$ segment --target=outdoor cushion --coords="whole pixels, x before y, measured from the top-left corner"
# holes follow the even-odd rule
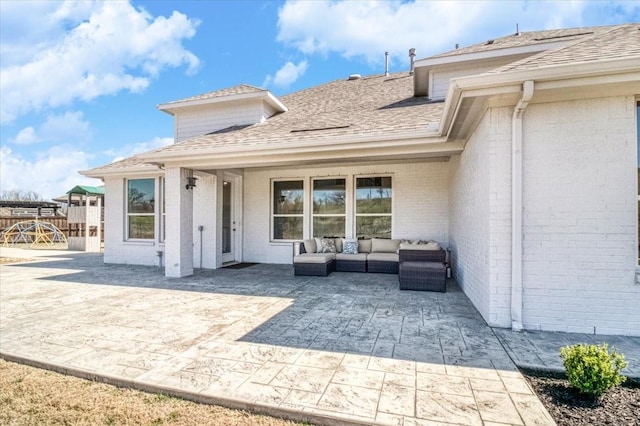
[[[294,263],[327,263],[334,259],[335,259],[335,254],[331,253],[304,253],[306,254],[301,254],[294,257]]]
[[[375,261],[394,262],[398,262],[399,260],[399,255],[396,253],[384,253],[374,252],[367,255],[367,260],[370,261]]]
[[[371,246],[372,242],[369,238],[365,240],[358,240],[358,252],[363,253],[370,253],[371,251]]]
[[[362,261],[363,262],[367,260],[367,254],[365,253],[348,254],[344,253],[337,253],[336,256],[336,260]]]
[[[345,239],[343,243],[343,248],[342,252],[346,254],[358,254],[358,241],[354,239],[347,240]]]
[[[316,243],[316,253],[322,253],[322,238],[316,237],[314,237],[314,239]]]
[[[306,253],[315,253],[317,252],[317,248],[316,244],[315,239],[310,239],[308,240],[304,240],[303,242]]]
[[[321,248],[320,252],[325,253],[336,253],[336,247],[335,240],[331,238],[322,238],[321,241]]]
[[[402,249],[405,250],[440,250],[440,247],[438,243],[434,242],[428,242],[430,243],[422,244],[415,244],[401,243],[398,250]]]
[[[377,238],[373,238],[372,241],[371,253],[396,253],[400,244],[400,240],[385,239]]]
[[[341,238],[335,238],[336,253],[337,252],[339,253],[343,251],[343,239]]]

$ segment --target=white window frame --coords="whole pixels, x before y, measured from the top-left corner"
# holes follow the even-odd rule
[[[156,224],[157,198],[156,190],[157,188],[157,180],[153,177],[141,177],[139,178],[129,178],[125,179],[124,201],[125,211],[125,221],[124,228],[126,241],[142,241],[146,242],[151,241],[155,241],[156,235]],[[135,181],[137,180],[152,180],[154,183],[154,208],[152,213],[129,213],[129,185],[130,181]],[[130,217],[149,216],[154,217],[154,225],[153,230],[154,234],[152,238],[134,238],[129,236],[130,222]]]
[[[305,216],[307,199],[306,195],[306,182],[305,178],[292,177],[294,178],[285,178],[271,179],[270,188],[270,197],[269,201],[270,205],[270,242],[289,242],[300,241],[304,239],[305,229]],[[299,182],[302,184],[303,202],[303,209],[302,213],[288,214],[275,213],[274,208],[275,184],[278,182]],[[303,224],[302,229],[302,234],[300,239],[276,239],[274,234],[275,232],[275,228],[274,224],[277,217],[299,217],[302,221]]]
[[[393,175],[387,174],[367,174],[363,175],[354,175],[353,184],[353,193],[351,198],[353,203],[353,232],[354,238],[358,238],[357,231],[357,220],[359,216],[364,217],[373,217],[388,216],[391,220],[391,238],[393,235],[393,222],[394,200],[395,198],[393,189],[394,187],[394,180]],[[359,214],[357,210],[357,179],[361,179],[364,178],[391,178],[391,188],[392,192],[391,199],[391,213],[363,213]]]
[[[325,177],[315,177],[311,178],[310,195],[311,204],[310,202],[310,236],[315,238],[315,233],[313,224],[315,217],[344,217],[345,225],[343,231],[344,237],[348,236],[347,230],[348,228],[348,216],[347,214],[349,210],[348,201],[350,199],[349,194],[348,182],[349,180],[347,176],[327,176]],[[329,180],[337,180],[340,179],[344,180],[345,202],[345,210],[343,214],[329,213],[316,214],[314,211],[314,185],[316,181]],[[322,234],[316,237],[323,237]]]

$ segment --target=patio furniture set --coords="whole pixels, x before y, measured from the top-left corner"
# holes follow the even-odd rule
[[[333,272],[383,273],[398,274],[400,290],[410,290],[445,291],[448,265],[447,252],[434,241],[414,241],[378,238],[354,240],[339,238],[315,238],[300,242],[300,253],[294,256],[294,275],[299,276],[327,276]]]

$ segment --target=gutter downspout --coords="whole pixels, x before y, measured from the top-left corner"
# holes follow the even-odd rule
[[[523,273],[522,269],[523,248],[522,244],[523,234],[523,209],[522,188],[523,175],[522,156],[523,136],[522,123],[523,115],[534,93],[534,83],[531,79],[523,83],[523,92],[522,97],[515,106],[512,119],[512,251],[511,319],[512,330],[517,331],[523,330],[522,314],[523,284]]]

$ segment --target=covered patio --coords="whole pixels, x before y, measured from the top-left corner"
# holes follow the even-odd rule
[[[337,273],[325,278],[294,277],[290,265],[257,265],[241,269],[196,270],[192,277],[173,279],[165,277],[161,268],[104,264],[101,255],[66,253],[34,262],[2,266],[0,341],[2,356],[82,376],[186,398],[326,424],[352,422],[362,424],[420,424],[427,421],[474,425],[492,421],[513,424],[554,424],[495,336],[456,283],[449,279],[446,293],[398,291],[397,275]]]

